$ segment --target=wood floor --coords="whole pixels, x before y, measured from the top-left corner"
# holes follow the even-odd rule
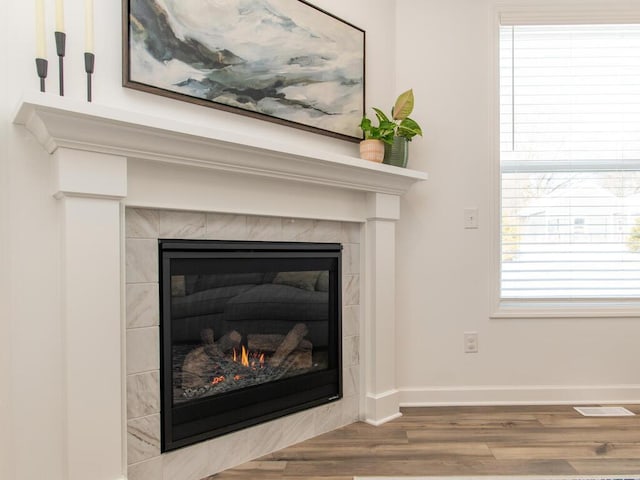
[[[403,417],[378,427],[357,423],[301,443],[211,477],[207,480],[247,479],[258,480],[351,480],[353,476],[413,476],[530,475],[606,475],[619,474],[640,476],[640,405],[624,405],[638,415],[633,417],[583,417],[570,406],[474,407],[403,408]]]

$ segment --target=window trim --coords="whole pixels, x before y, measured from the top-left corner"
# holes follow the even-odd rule
[[[640,318],[640,299],[629,298],[625,299],[522,299],[501,297],[501,181],[502,167],[500,161],[500,73],[499,69],[500,41],[499,28],[505,25],[568,24],[617,24],[640,23],[640,9],[638,5],[626,0],[600,0],[578,4],[569,0],[557,0],[553,3],[532,2],[525,4],[514,0],[495,3],[490,22],[490,46],[489,50],[490,86],[490,163],[491,185],[490,197],[489,225],[491,232],[490,276],[489,281],[490,309],[489,318],[495,319],[568,318]]]
[[[547,1],[547,2],[533,0],[526,3],[513,1],[497,1],[494,10],[494,18],[497,24],[493,26],[530,25],[558,25],[581,24],[615,24],[640,23],[640,10],[636,2],[629,0],[598,0],[592,1],[586,0],[579,2],[568,0]]]
[[[637,300],[611,299],[600,299],[592,301],[584,300],[564,300],[514,299],[501,299],[497,308],[492,311],[489,318],[498,319],[505,319],[512,318],[517,319],[542,318],[640,318],[640,304]]]

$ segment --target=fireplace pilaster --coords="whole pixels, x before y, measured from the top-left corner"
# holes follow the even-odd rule
[[[365,352],[366,392],[365,420],[374,425],[380,425],[401,415],[399,411],[399,396],[396,380],[395,329],[395,255],[388,252],[395,252],[395,231],[396,223],[400,216],[399,196],[377,193],[371,193],[367,195],[366,252],[367,286],[366,305],[367,325]]]
[[[54,153],[54,195],[59,201],[62,254],[61,283],[65,378],[66,461],[69,480],[101,479],[110,480],[121,478],[123,470],[122,448],[123,444],[121,321],[122,288],[121,267],[121,211],[120,200],[126,196],[126,158],[83,151],[60,148]]]

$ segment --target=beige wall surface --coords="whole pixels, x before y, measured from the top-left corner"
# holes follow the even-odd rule
[[[397,2],[397,89],[415,88],[416,106],[412,117],[421,122],[426,135],[411,142],[409,168],[429,171],[430,181],[416,185],[402,201],[398,238],[397,296],[399,386],[403,403],[444,403],[597,401],[640,400],[640,387],[635,348],[640,337],[640,318],[489,319],[492,245],[491,216],[495,212],[494,189],[498,188],[492,156],[494,83],[493,30],[496,8],[492,0],[404,0]],[[510,0],[502,5],[550,5],[570,9],[596,8],[598,2],[546,2]],[[463,208],[479,207],[479,229],[463,229]],[[479,353],[463,353],[463,335],[468,330],[479,334]],[[629,6],[630,2],[607,2],[607,6]]]

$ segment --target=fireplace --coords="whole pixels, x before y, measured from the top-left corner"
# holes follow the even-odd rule
[[[305,243],[193,240],[159,240],[161,319],[161,421],[162,451],[168,451],[338,399],[342,397],[341,331],[341,245],[334,243]]]
[[[400,200],[413,184],[427,179],[426,173],[365,162],[332,148],[319,150],[304,139],[277,141],[248,132],[232,136],[211,124],[156,114],[150,116],[107,106],[87,106],[71,102],[65,97],[26,95],[15,112],[16,131],[28,130],[50,156],[51,167],[37,170],[51,175],[51,185],[60,215],[48,215],[53,205],[41,196],[43,228],[60,232],[59,242],[50,242],[49,250],[61,248],[60,285],[46,297],[64,325],[52,347],[64,364],[49,380],[57,388],[51,412],[65,411],[65,429],[49,427],[48,433],[67,453],[59,467],[68,469],[70,477],[114,479],[124,475],[133,480],[168,478],[179,480],[201,478],[362,419],[376,426],[399,416],[395,341],[395,278],[396,224],[400,215]],[[158,238],[199,238],[336,242],[343,244],[343,399],[161,455],[160,375],[159,364]],[[43,425],[27,415],[23,435],[37,434]],[[39,252],[44,262],[49,262],[51,251]],[[127,322],[119,321],[124,308]]]

